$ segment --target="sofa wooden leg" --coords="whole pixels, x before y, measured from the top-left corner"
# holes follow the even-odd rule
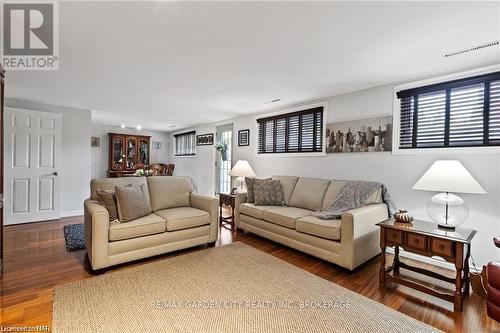
[[[207,243],[208,247],[214,247],[216,243],[217,242],[211,242]]]

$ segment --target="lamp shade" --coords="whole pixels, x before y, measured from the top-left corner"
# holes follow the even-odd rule
[[[247,160],[238,160],[234,167],[232,169],[230,173],[231,176],[240,177],[255,177],[256,175],[253,170],[249,164]]]
[[[474,178],[467,169],[463,166],[461,162],[457,160],[437,160],[433,164],[415,184],[412,189],[419,190],[442,192],[466,193],[475,194],[486,194],[486,192],[483,188]]]

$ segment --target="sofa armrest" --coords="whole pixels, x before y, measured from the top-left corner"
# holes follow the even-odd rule
[[[341,220],[341,246],[344,248],[343,253],[347,268],[353,269],[362,263],[380,253],[379,234],[380,228],[375,224],[388,219],[388,209],[385,203],[375,204],[351,210],[343,214]]]
[[[84,203],[84,226],[85,242],[88,255],[91,265],[94,270],[104,268],[109,266],[108,262],[109,216],[107,209],[97,201],[88,198]]]
[[[236,193],[235,196],[234,218],[235,227],[238,228],[239,226],[239,208],[241,204],[246,202],[247,200],[247,194],[245,193]]]
[[[191,193],[190,198],[191,207],[199,209],[208,212],[210,215],[210,242],[215,242],[218,238],[218,210],[219,202],[217,198],[213,197],[200,195],[201,194]]]

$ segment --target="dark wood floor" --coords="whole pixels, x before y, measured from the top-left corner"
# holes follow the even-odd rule
[[[88,270],[89,264],[84,250],[75,252],[66,252],[63,234],[63,225],[83,222],[82,217],[76,217],[53,221],[11,226],[5,227],[5,275],[0,281],[1,298],[0,326],[21,326],[52,325],[52,313],[53,287],[72,281],[93,277]],[[236,241],[240,241],[279,258],[330,281],[338,284],[444,331],[453,332],[477,332],[500,331],[500,324],[488,318],[485,312],[485,302],[474,293],[465,299],[463,312],[454,313],[452,304],[398,285],[378,286],[378,257],[371,260],[353,272],[348,271],[324,261],[248,233],[235,233],[223,228],[217,246],[222,246]],[[205,246],[120,266],[106,272],[110,272],[192,251],[204,250]],[[443,288],[439,284],[435,288]]]

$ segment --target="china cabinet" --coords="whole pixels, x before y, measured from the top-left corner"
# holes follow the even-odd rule
[[[120,170],[122,175],[130,174],[135,172],[135,164],[141,164],[148,165],[150,161],[150,136],[131,135],[127,134],[108,133],[109,139],[109,158],[108,177],[116,177],[119,170]]]

